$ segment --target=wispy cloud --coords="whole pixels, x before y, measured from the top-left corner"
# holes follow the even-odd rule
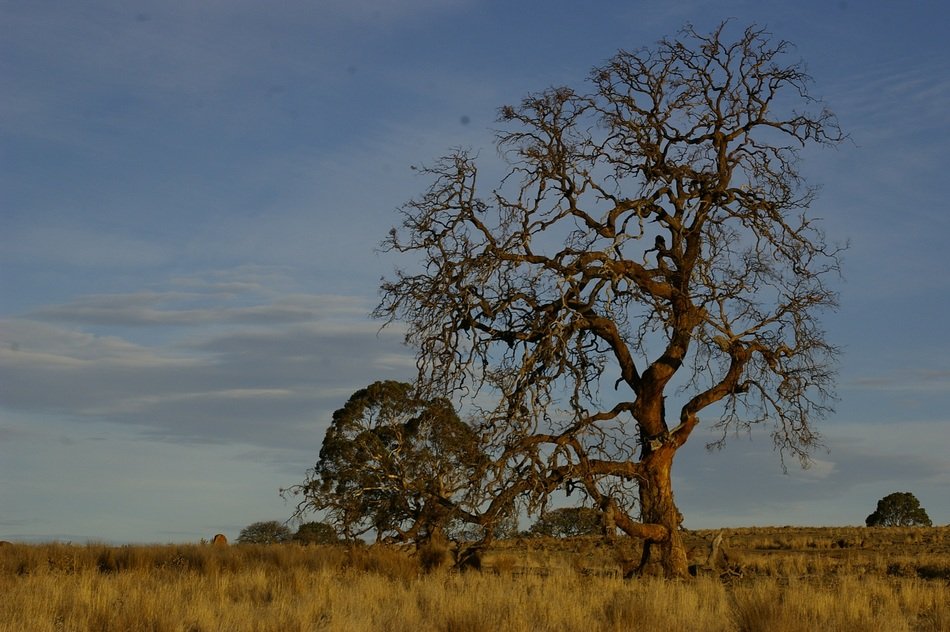
[[[246,288],[235,286],[217,287],[218,301],[222,304],[200,307],[193,304],[208,302],[209,295],[197,292],[155,292],[85,296],[66,304],[40,308],[28,314],[29,318],[89,325],[124,326],[195,326],[203,324],[254,324],[271,325],[306,322],[337,317],[361,318],[368,310],[365,300],[355,297],[331,295],[293,295],[278,297],[268,304],[243,306],[226,304],[229,293],[234,293],[235,301],[244,298]]]
[[[950,394],[950,370],[924,369],[907,368],[894,371],[886,375],[858,377],[847,384],[846,388],[881,391],[945,393]]]
[[[155,436],[178,440],[242,441],[251,445],[292,446],[302,429],[328,422],[330,412],[343,403],[351,392],[377,379],[411,377],[413,364],[396,327],[379,332],[379,324],[367,320],[365,300],[351,297],[277,293],[234,282],[203,283],[192,278],[182,290],[80,297],[67,305],[45,307],[23,317],[5,320],[0,327],[0,405],[14,411],[66,415],[79,420],[103,420],[138,426]],[[174,327],[155,344],[124,337],[141,330],[153,331],[155,327]],[[103,328],[111,332],[108,336],[92,332]]]
[[[933,312],[934,306],[922,306],[917,297],[933,304],[950,289],[946,275],[933,273],[950,265],[950,252],[943,244],[950,227],[944,196],[932,183],[942,181],[947,144],[950,139],[950,63],[946,54],[918,55],[906,52],[895,56],[882,57],[875,64],[847,62],[833,58],[822,63],[825,74],[816,89],[838,115],[843,129],[851,137],[835,151],[807,151],[804,167],[811,183],[823,185],[822,193],[814,207],[816,215],[823,217],[826,231],[838,241],[850,240],[851,247],[845,254],[845,298],[890,302],[902,299],[911,302],[916,312]]]

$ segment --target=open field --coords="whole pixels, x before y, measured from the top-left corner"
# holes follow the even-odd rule
[[[214,547],[205,545],[126,546],[48,544],[0,546],[0,631],[37,630],[261,631],[328,630],[341,631],[622,630],[785,631],[950,630],[950,527],[905,529],[817,528],[724,529],[726,560],[718,570],[701,570],[696,580],[670,582],[655,578],[622,580],[619,569],[637,553],[633,542],[606,543],[598,539],[521,539],[502,542],[484,555],[482,572],[423,571],[418,556],[382,547],[300,547],[295,545]],[[690,533],[689,542],[697,562],[705,557],[713,532]]]

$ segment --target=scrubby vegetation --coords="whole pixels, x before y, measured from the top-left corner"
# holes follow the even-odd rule
[[[588,507],[568,507],[553,510],[542,513],[529,530],[528,534],[555,537],[572,537],[584,535],[595,535],[604,531],[602,512]]]
[[[284,524],[278,521],[263,521],[254,523],[244,528],[238,536],[237,542],[243,544],[275,544],[290,541],[293,535],[290,529]]]
[[[623,580],[623,565],[638,552],[637,543],[624,538],[612,544],[595,537],[559,539],[539,537],[501,541],[483,555],[481,572],[455,572],[402,548],[350,546],[242,545],[224,548],[205,545],[128,546],[49,544],[0,547],[0,631],[105,630],[197,631],[288,630],[620,630],[633,629],[785,632],[824,629],[842,632],[872,629],[938,631],[950,628],[950,528],[794,528],[722,530],[723,560],[718,567],[703,568],[695,580],[684,582],[651,577]],[[684,535],[693,561],[705,559],[715,532],[689,532]]]

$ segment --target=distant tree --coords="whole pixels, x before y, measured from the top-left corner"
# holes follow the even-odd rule
[[[926,511],[920,504],[919,500],[911,492],[896,492],[886,496],[878,501],[876,510],[865,519],[867,527],[878,526],[932,526],[932,522]]]
[[[485,462],[477,434],[472,426],[461,420],[447,399],[424,400],[414,396],[411,384],[382,380],[354,393],[343,407],[335,412],[323,442],[318,461],[303,483],[284,490],[285,494],[302,496],[297,508],[298,516],[314,510],[324,511],[330,523],[348,540],[373,531],[377,540],[417,542],[441,535],[452,520],[478,520],[473,513],[480,503],[476,481]]]
[[[323,522],[308,522],[300,525],[295,533],[292,537],[293,541],[302,544],[335,544],[340,541],[337,533],[333,526]]]
[[[603,533],[603,523],[602,514],[599,510],[587,507],[567,507],[544,512],[530,528],[529,534],[561,538],[588,535],[597,535]]]
[[[289,541],[292,536],[291,530],[285,525],[278,521],[264,521],[254,523],[242,529],[237,539],[237,543],[242,544],[270,544],[283,543]]]
[[[484,406],[484,426],[508,471],[497,470],[497,487],[527,492],[531,506],[542,506],[553,492],[574,485],[629,535],[644,541],[640,571],[656,556],[666,575],[688,577],[687,556],[671,476],[674,457],[701,423],[727,437],[733,429],[765,424],[780,452],[807,460],[818,439],[814,426],[832,402],[836,351],[820,326],[820,313],[837,305],[833,281],[839,269],[839,248],[826,240],[817,220],[807,212],[816,190],[806,184],[797,162],[801,147],[837,143],[844,138],[834,115],[809,94],[811,80],[800,60],[790,59],[791,45],[754,26],[732,37],[727,21],[706,35],[686,26],[679,38],[662,40],[650,48],[623,50],[590,73],[588,88],[552,87],[501,109],[497,147],[510,166],[501,181],[482,184],[475,154],[460,148],[418,171],[428,178],[426,191],[403,206],[401,227],[393,229],[383,248],[420,262],[383,281],[376,317],[405,323],[405,341],[417,350],[418,388],[434,395],[475,390]]]

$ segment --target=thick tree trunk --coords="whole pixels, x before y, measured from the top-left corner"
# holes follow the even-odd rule
[[[671,484],[671,469],[675,448],[670,445],[663,445],[657,450],[646,455],[643,460],[643,477],[640,482],[641,520],[645,523],[657,524],[665,527],[666,535],[662,540],[650,539],[645,540],[639,572],[643,572],[654,556],[662,569],[664,576],[671,578],[688,576],[688,566],[686,552],[680,529],[683,518],[675,504]]]

